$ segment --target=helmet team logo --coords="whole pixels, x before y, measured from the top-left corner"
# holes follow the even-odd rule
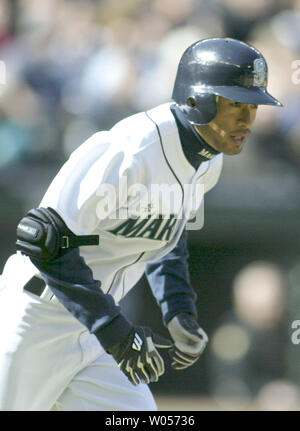
[[[136,333],[135,334],[134,340],[132,344],[132,349],[137,350],[135,351],[140,351],[143,343],[143,341],[139,335],[140,334]]]
[[[267,76],[267,70],[265,61],[261,58],[256,58],[253,63],[254,75],[254,80],[253,82],[254,86],[260,87],[264,86]]]

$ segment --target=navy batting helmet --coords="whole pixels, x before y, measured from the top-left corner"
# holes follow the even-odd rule
[[[266,61],[261,53],[251,45],[231,38],[212,38],[198,41],[185,50],[181,58],[178,68],[172,97],[191,123],[200,125],[209,123],[217,114],[217,95],[237,102],[250,104],[283,106],[280,102],[271,96],[267,91],[268,70]]]

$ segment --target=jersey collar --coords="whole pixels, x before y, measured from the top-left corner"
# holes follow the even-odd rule
[[[220,153],[209,145],[197,132],[193,126],[186,118],[182,112],[176,104],[170,105],[170,109],[175,119],[179,134],[182,149],[186,158],[196,171],[202,162],[210,160]]]

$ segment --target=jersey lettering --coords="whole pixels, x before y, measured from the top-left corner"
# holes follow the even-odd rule
[[[169,218],[165,218],[161,215],[155,218],[149,216],[146,218],[138,218],[136,219],[132,218],[128,219],[123,223],[114,229],[110,231],[112,234],[124,236],[130,238],[130,237],[145,238],[155,240],[164,241],[168,241],[170,237],[177,220],[174,214],[170,214]]]

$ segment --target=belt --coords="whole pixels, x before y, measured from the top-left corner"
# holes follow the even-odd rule
[[[24,287],[24,291],[25,290],[31,293],[40,297],[43,293],[46,287],[46,284],[43,279],[40,278],[36,276],[34,276],[28,281]]]

